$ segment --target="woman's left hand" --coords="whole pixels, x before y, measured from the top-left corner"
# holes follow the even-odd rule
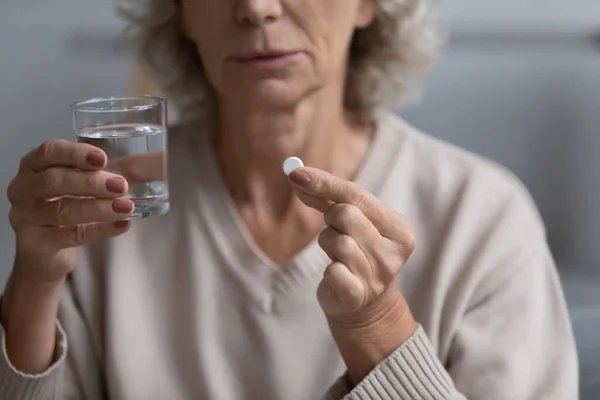
[[[327,315],[334,318],[348,317],[374,304],[395,285],[396,276],[416,246],[416,237],[410,223],[401,215],[380,202],[376,197],[352,182],[343,180],[321,170],[310,168],[302,168],[291,173],[290,178],[298,196],[303,203],[324,213],[324,218],[327,228],[322,231],[318,239],[319,244],[333,262],[326,269],[318,291],[319,302]]]
[[[398,273],[415,248],[416,239],[414,230],[406,218],[383,204],[372,194],[361,188],[356,184],[336,177],[322,170],[305,167],[292,172],[289,177],[299,198],[304,204],[322,212],[327,226],[319,236],[319,244],[333,262],[327,266],[317,292],[318,300],[327,317],[334,336],[348,366],[351,377],[356,381],[362,379],[376,364],[384,359],[415,332],[416,324],[395,280]],[[367,354],[361,354],[360,348],[364,343]],[[347,359],[359,357],[357,361]]]

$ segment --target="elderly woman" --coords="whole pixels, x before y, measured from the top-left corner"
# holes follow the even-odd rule
[[[7,193],[12,204],[11,223],[16,234],[16,260],[2,303],[3,350],[0,359],[0,399],[121,399],[576,399],[577,371],[573,337],[559,283],[540,218],[522,184],[498,166],[418,132],[384,109],[407,96],[432,59],[438,44],[429,0],[130,0],[122,4],[143,57],[157,82],[177,107],[182,121],[169,132],[171,211],[166,215],[128,223],[121,220],[132,212],[133,202],[122,197],[127,190],[126,178],[107,170],[106,154],[89,145],[51,140],[24,157]],[[282,161],[295,154],[308,164],[286,176],[281,172]],[[75,247],[90,244],[76,260]]]

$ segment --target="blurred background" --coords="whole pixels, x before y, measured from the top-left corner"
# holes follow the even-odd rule
[[[448,45],[426,86],[422,102],[399,112],[410,122],[426,132],[486,156],[506,166],[522,179],[534,196],[548,229],[549,240],[558,264],[577,338],[581,365],[581,399],[587,400],[599,399],[600,390],[600,0],[441,0],[441,18],[451,34]],[[0,187],[4,189],[16,171],[20,157],[42,141],[55,138],[72,139],[69,103],[91,97],[143,92],[132,61],[121,38],[122,24],[115,15],[112,0],[0,0]],[[13,236],[7,221],[8,205],[3,195],[0,199],[0,288],[4,284],[12,264]]]

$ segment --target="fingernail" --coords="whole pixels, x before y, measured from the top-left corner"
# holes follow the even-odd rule
[[[119,178],[111,178],[106,181],[106,187],[109,192],[119,194],[119,193],[123,193],[125,189],[125,183],[123,179]]]
[[[105,158],[103,153],[98,151],[93,151],[86,156],[86,161],[90,166],[97,167],[102,167],[104,166]]]
[[[123,199],[117,199],[112,202],[112,208],[115,212],[123,214],[129,213],[133,208],[133,204],[132,204],[131,200]]]
[[[290,173],[289,177],[291,181],[300,186],[307,186],[311,181],[311,176],[307,173],[303,171],[297,170],[295,170]]]
[[[113,223],[113,226],[117,229],[122,230],[120,229],[125,229],[129,227],[129,221],[125,220],[121,220]]]

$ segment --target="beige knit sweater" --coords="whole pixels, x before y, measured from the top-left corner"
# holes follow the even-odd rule
[[[136,221],[128,234],[88,250],[70,279],[61,305],[57,361],[42,375],[30,376],[18,372],[7,359],[3,333],[0,360],[0,400],[68,400],[299,399],[464,399],[576,399],[578,381],[574,340],[553,260],[547,247],[543,225],[527,192],[515,178],[496,165],[418,132],[390,114],[380,116],[374,146],[356,181],[413,221],[420,238],[418,248],[401,272],[398,281],[420,327],[416,334],[353,389],[342,376],[345,368],[315,297],[316,288],[328,259],[314,241],[286,266],[276,266],[255,246],[230,201],[209,145],[201,140],[194,145],[170,135],[171,211],[165,216]]]

